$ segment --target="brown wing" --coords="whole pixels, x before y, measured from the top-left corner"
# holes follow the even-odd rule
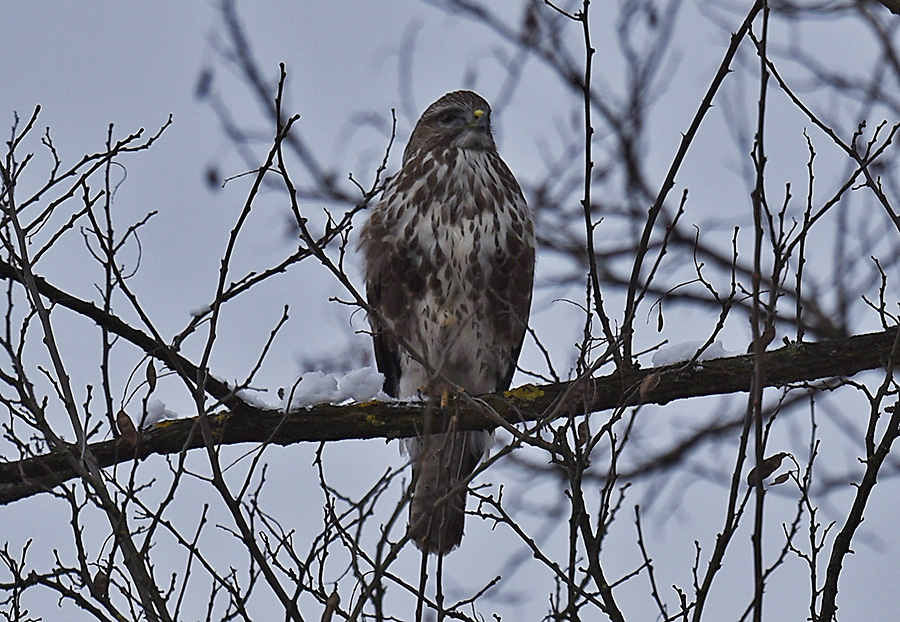
[[[495,163],[495,170],[499,181],[495,196],[504,200],[509,207],[510,224],[506,231],[505,253],[496,255],[492,263],[492,270],[486,279],[487,293],[495,312],[494,339],[509,346],[509,360],[498,372],[498,391],[508,389],[515,371],[527,328],[532,298],[535,258],[533,222],[520,188],[513,175],[504,162],[498,156]]]
[[[385,377],[383,389],[386,394],[397,399],[401,372],[400,365],[400,352],[396,343],[385,330],[377,326],[372,321],[374,350],[377,368]],[[382,309],[382,294],[383,282],[381,278],[367,282],[367,301],[374,309]]]
[[[523,254],[519,261],[515,262],[509,275],[506,299],[504,303],[509,309],[509,313],[501,313],[501,318],[508,322],[509,338],[511,346],[510,359],[498,383],[498,392],[508,389],[514,375],[526,332],[532,296],[534,261],[534,247],[529,247]]]
[[[408,324],[411,311],[411,301],[421,294],[423,283],[415,255],[405,242],[396,240],[396,236],[391,236],[391,229],[394,225],[387,213],[389,204],[394,195],[389,191],[384,202],[376,206],[364,226],[360,240],[366,263],[366,287],[367,301],[395,331]],[[399,397],[402,350],[391,331],[380,325],[376,317],[370,316],[369,321],[372,328],[375,356],[378,369],[385,377],[384,392],[393,397]]]

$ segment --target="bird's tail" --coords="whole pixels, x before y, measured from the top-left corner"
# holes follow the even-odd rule
[[[491,435],[486,432],[457,432],[430,435],[423,439],[418,439],[409,447],[413,462],[414,491],[410,505],[409,523],[412,537],[417,547],[426,553],[445,554],[459,545],[463,535],[467,492],[459,483],[473,472],[484,454]],[[459,488],[451,496],[447,497],[454,488]]]

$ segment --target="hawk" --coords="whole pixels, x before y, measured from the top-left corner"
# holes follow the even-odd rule
[[[381,198],[362,229],[360,245],[363,254],[367,299],[381,318],[371,317],[377,367],[385,375],[384,392],[396,398],[447,396],[457,385],[474,395],[506,390],[510,384],[526,330],[532,295],[535,248],[533,219],[518,183],[498,153],[491,131],[489,103],[472,91],[452,91],[426,108],[410,137],[399,172],[388,181]],[[462,539],[467,491],[459,482],[470,476],[489,447],[490,432],[475,431],[434,434],[405,441],[413,466],[413,492],[408,520],[416,547],[428,553],[443,554],[455,548]]]

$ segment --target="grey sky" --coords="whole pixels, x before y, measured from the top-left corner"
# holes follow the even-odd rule
[[[223,176],[239,175],[248,168],[223,133],[207,102],[194,97],[198,78],[205,69],[213,70],[212,86],[239,125],[270,133],[258,106],[221,57],[223,27],[214,2],[5,2],[0,20],[3,60],[0,72],[0,122],[9,129],[15,110],[23,120],[40,103],[39,129],[50,125],[55,146],[66,163],[102,149],[110,122],[119,138],[140,128],[153,134],[172,113],[175,122],[151,150],[123,159],[128,175],[114,197],[122,228],[153,209],[159,212],[142,231],[142,268],[132,284],[164,336],[175,335],[214,294],[219,259],[250,184],[250,177],[236,179],[217,191],[203,181],[210,165]],[[287,64],[290,111],[303,115],[297,127],[325,168],[344,181],[350,173],[368,185],[384,152],[391,107],[397,109],[398,135],[389,170],[394,171],[409,132],[422,108],[446,91],[469,86],[492,100],[500,95],[504,64],[514,59],[511,46],[496,43],[484,28],[420,2],[243,2],[240,12],[265,78],[275,87],[279,61]],[[305,362],[369,348],[364,316],[327,300],[345,293],[319,266],[308,262],[259,289],[253,298],[229,305],[211,363],[213,374],[231,379],[246,375],[286,303],[292,316],[255,384],[270,390],[260,398],[275,403],[274,390],[296,380]],[[653,501],[653,490],[630,496],[608,544],[612,574],[623,574],[640,564],[630,514],[633,503],[649,501],[648,535],[665,584],[689,586],[695,539],[701,539],[707,555],[725,508],[711,464],[730,469],[733,457],[713,454],[687,467],[704,476]],[[729,98],[718,102],[691,153],[721,149],[721,157],[688,159],[675,188],[690,187],[690,218],[728,249],[732,226],[749,224],[746,149],[734,147],[733,118],[753,113],[754,83],[737,73]],[[538,60],[528,59],[518,86],[495,112],[499,150],[525,187],[563,146],[560,138],[579,123],[577,102]],[[727,33],[702,17],[709,5],[686,5],[678,23],[676,51],[660,81],[647,149],[659,182],[721,57]],[[900,572],[895,527],[897,484],[881,482],[841,587],[841,619],[886,619]],[[270,450],[269,499],[297,530],[319,528],[322,504],[311,462],[313,447],[295,446]],[[581,311],[558,297],[584,298],[580,288],[553,288],[548,282],[569,266],[550,254],[538,257],[540,287],[531,320],[563,373],[571,368],[580,331]],[[261,195],[238,250],[234,275],[269,265],[293,251],[288,206],[281,192]],[[470,519],[463,548],[448,559],[453,595],[472,590],[499,572],[500,551],[517,550],[516,537]],[[326,448],[335,487],[359,494],[386,466],[402,463],[395,442],[338,443]],[[806,144],[801,131],[810,125],[776,93],[772,109],[772,188],[805,182]],[[53,547],[65,547],[66,530],[55,540],[54,501],[39,497],[2,508],[3,532],[16,546],[32,536],[38,540],[35,558],[48,560]],[[41,264],[39,272],[58,285],[88,299],[101,275],[76,234]],[[504,619],[541,619],[551,584],[547,572],[529,567],[527,556],[521,568],[502,570],[518,579],[496,606]],[[624,77],[605,2],[595,2],[596,81],[620,98]],[[692,310],[668,319],[664,333],[656,334],[654,316],[645,310],[638,323],[643,348],[668,340],[705,339],[710,318]],[[767,590],[770,608],[784,608],[786,619],[804,619],[806,580],[797,558],[790,558],[792,580],[774,581]],[[799,40],[825,63],[852,63],[861,46],[843,48],[831,24],[808,29]],[[738,597],[721,590],[712,606],[733,614],[746,599],[751,568],[748,546],[725,559],[732,566],[719,580],[741,586]],[[646,411],[648,448],[664,442],[652,430],[686,430],[695,425],[691,405]],[[742,351],[750,338],[746,320],[734,318],[721,336],[727,350]],[[794,500],[774,500],[768,542],[776,547]],[[50,161],[33,135],[29,149],[38,154],[21,186],[41,183]],[[827,160],[836,151],[811,130],[822,155],[822,194],[834,190],[829,174],[843,169]],[[95,337],[74,333],[61,337],[70,353],[84,347],[96,357]],[[173,409],[190,414],[190,396],[176,391],[155,395]],[[642,579],[622,587],[623,602],[646,602],[646,582]],[[557,493],[546,479],[521,503],[539,505]],[[193,483],[177,510],[191,517],[203,487]],[[521,362],[525,368],[542,368],[540,352],[528,343]],[[841,448],[835,471],[853,467],[857,448]],[[823,102],[823,112],[838,118],[851,107],[844,101]],[[848,502],[849,491],[828,498],[837,517]],[[781,440],[803,447],[800,421]],[[521,491],[530,489],[524,475],[500,469]],[[648,603],[635,605],[635,619],[653,619]],[[730,413],[742,409],[743,396],[721,402]],[[414,576],[418,558],[410,551],[402,566]],[[547,547],[558,547],[561,531],[547,531]],[[578,54],[581,34],[572,26],[571,50]],[[123,360],[122,381],[139,359]],[[304,207],[320,219],[322,204],[311,202]],[[510,14],[518,17],[521,3],[508,1]],[[359,124],[357,115],[374,115],[375,123]],[[748,67],[756,58],[746,50],[741,62]],[[735,15],[722,12],[720,18],[736,25]],[[263,157],[266,143],[251,146]],[[691,266],[667,266],[675,274]],[[789,26],[779,26],[787,42]],[[817,242],[829,249],[832,239]]]

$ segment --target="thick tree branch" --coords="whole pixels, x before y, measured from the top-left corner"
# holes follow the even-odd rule
[[[681,365],[614,373],[570,387],[571,383],[523,386],[501,394],[481,396],[485,403],[507,421],[513,424],[545,418],[549,412],[558,417],[645,403],[664,404],[677,399],[749,391],[754,367],[752,354],[707,361],[687,368]],[[421,426],[427,407],[422,403],[369,402],[342,406],[321,405],[288,413],[257,408],[231,395],[227,403],[240,402],[241,407],[209,418],[215,436],[221,445],[251,442],[284,445],[306,442],[405,437],[414,435]],[[880,368],[887,363],[896,335],[896,327],[885,331],[814,343],[792,344],[765,354],[766,386],[776,387],[799,382],[850,376],[864,370]],[[0,503],[8,503],[49,489],[75,476],[61,453],[52,453],[15,462],[0,463]],[[172,454],[203,446],[203,440],[194,428],[197,418],[164,421],[143,433],[137,453],[142,457],[152,454]],[[133,459],[135,451],[118,446],[115,441],[103,441],[90,447],[102,468]],[[459,413],[457,429],[495,428],[483,415],[473,410]],[[645,377],[658,374],[659,384],[642,395],[639,390]]]

